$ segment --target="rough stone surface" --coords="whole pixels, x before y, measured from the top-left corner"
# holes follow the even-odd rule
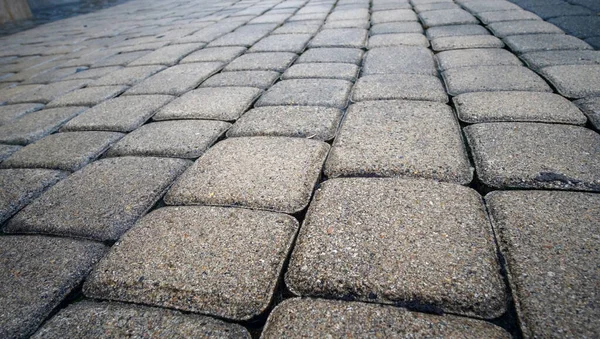
[[[224,69],[226,71],[250,71],[254,70],[263,71],[276,71],[281,72],[285,71],[297,57],[296,54],[288,52],[270,52],[268,53],[251,53],[242,55],[227,65]]]
[[[600,17],[596,14],[597,15],[573,16],[561,16],[554,18],[549,19],[550,22],[564,29],[566,33],[581,38],[595,37],[599,36],[600,22]]]
[[[3,162],[1,166],[5,168],[41,168],[54,169],[66,171],[75,171],[93,161],[114,143],[122,137],[123,133],[109,132],[101,132],[92,131],[88,132],[68,132],[49,135],[42,139],[21,149]]]
[[[551,89],[542,78],[526,67],[516,66],[475,66],[450,69],[442,72],[442,76],[446,85],[448,93],[453,96],[470,92],[495,91],[522,91],[551,92]]]
[[[502,38],[514,35],[531,34],[539,34],[543,33],[558,34],[565,33],[560,28],[548,22],[537,20],[522,20],[518,21],[497,22],[489,25],[486,27],[491,30],[495,36]]]
[[[235,46],[233,47],[224,47],[206,48],[202,49],[190,54],[180,61],[180,64],[189,63],[214,62],[229,62],[242,54],[246,51],[246,47]]]
[[[428,11],[419,13],[420,20],[422,21],[425,27],[429,27],[451,25],[455,25],[478,24],[479,22],[475,17],[466,11],[461,9],[447,9],[443,10]]]
[[[450,107],[442,103],[411,101],[379,101],[352,104],[347,111],[344,121],[336,138],[325,166],[325,173],[328,177],[351,176],[373,176],[392,177],[397,176],[425,178],[462,184],[468,184],[472,178],[472,171],[460,133],[460,128]]]
[[[54,237],[30,236],[2,236],[0,240],[0,288],[0,338],[26,338],[38,327],[49,314],[85,277],[93,266],[105,253],[105,246],[97,243]]]
[[[426,31],[426,34],[430,40],[444,37],[461,36],[491,35],[489,34],[491,33],[482,26],[478,25],[452,25],[448,26],[440,26],[428,28]]]
[[[559,66],[551,66],[543,68],[540,72],[557,90],[560,94],[568,98],[576,99],[600,95],[600,65],[563,65]]]
[[[480,92],[460,94],[453,99],[458,117],[462,121],[468,123],[499,122],[536,122],[559,123],[582,125],[586,124],[586,118],[576,106],[568,100],[556,94],[536,92],[520,92]]]
[[[154,120],[187,119],[201,119],[224,120],[230,121],[235,120],[245,112],[259,95],[262,91],[258,88],[246,87],[208,87],[206,88],[200,88],[189,92],[169,104],[163,108],[154,116]]]
[[[494,11],[477,13],[476,15],[483,24],[490,24],[496,22],[512,21],[529,20],[541,20],[541,18],[535,14],[531,12],[523,10],[509,10],[505,11]]]
[[[4,104],[13,99],[22,96],[24,93],[29,94],[43,86],[35,84],[37,85],[26,85],[12,86],[0,89],[0,104]]]
[[[86,296],[154,305],[213,315],[235,320],[249,320],[263,313],[270,303],[280,274],[298,228],[298,223],[293,217],[277,213],[231,208],[200,206],[168,207],[157,210],[145,217],[131,229],[96,267],[84,285],[84,292]],[[224,247],[225,242],[231,246]]]
[[[131,86],[152,75],[164,69],[164,66],[153,65],[149,66],[127,67],[111,73],[98,79],[94,81],[89,83],[90,86],[100,86],[123,85],[127,85]]]
[[[257,209],[271,210],[276,212],[293,213],[303,210],[307,206],[330,146],[320,141],[296,138],[264,137],[227,139],[212,147],[176,181],[165,197],[165,203],[172,205],[181,205],[200,204],[230,206],[234,205]]]
[[[597,249],[600,243],[597,231],[597,222],[600,218],[600,195],[574,192],[540,191],[514,191],[512,192],[494,192],[485,196],[494,227],[499,236],[500,248],[507,262],[509,280],[514,292],[520,324],[525,336],[530,337],[558,337],[562,336],[585,337],[597,337],[600,333],[600,328],[596,320],[600,316],[598,308],[594,306],[597,296],[595,285],[600,272],[596,264],[600,259]]]
[[[487,322],[449,315],[437,315],[412,312],[403,308],[365,303],[327,300],[319,299],[307,299],[293,298],[283,302],[275,308],[268,319],[261,337],[265,339],[278,338],[306,338],[323,336],[333,338],[340,338],[344,336],[357,337],[401,338],[415,336],[431,337],[480,338],[511,338],[510,334],[502,329]]]
[[[135,60],[130,63],[129,66],[157,65],[172,65],[176,63],[184,57],[194,51],[202,47],[202,44],[193,43],[195,44],[179,44],[162,47]]]
[[[209,62],[205,63],[200,63],[176,65],[156,74],[133,87],[126,92],[127,95],[152,94],[180,95],[197,87],[203,81],[219,70],[223,64],[219,62]]]
[[[300,231],[285,278],[287,286],[296,295],[334,298],[345,298],[350,295],[354,300],[400,305],[409,305],[415,309],[446,312],[488,318],[497,317],[505,311],[505,287],[500,277],[493,236],[481,197],[472,188],[426,180],[405,180],[385,178],[347,178],[326,181],[317,192]]]
[[[158,109],[173,99],[173,97],[165,95],[142,95],[138,96],[123,96],[105,101],[88,110],[84,113],[73,119],[62,128],[62,131],[72,131],[95,130],[105,131],[128,132],[137,128],[150,118]]]
[[[427,38],[422,34],[418,33],[393,33],[395,34],[376,35],[369,38],[368,44],[368,48],[371,49],[379,47],[386,47],[405,46],[403,45],[412,46],[418,46],[429,47],[429,42]]]
[[[0,106],[0,125],[3,125],[9,123],[14,120],[23,116],[24,115],[44,108],[44,105],[38,104],[32,103],[34,104],[20,104]]]
[[[46,109],[24,115],[24,116],[6,125],[0,125],[0,142],[11,144],[18,144],[25,145],[31,143],[40,139],[47,135],[56,131],[65,123],[85,110],[85,107],[68,107],[64,108],[58,108]]]
[[[342,111],[336,108],[299,106],[273,106],[271,107],[261,107],[253,109],[244,114],[227,132],[227,137],[275,136],[297,137],[308,138],[319,140],[330,140],[334,138],[338,126],[342,117]]]
[[[437,75],[433,54],[429,49],[421,46],[398,46],[396,47],[388,47],[372,49],[367,52],[365,56],[362,74],[366,75],[377,74],[416,74]]]
[[[313,48],[306,51],[297,59],[296,64],[303,63],[350,63],[358,65],[361,63],[363,52],[361,49],[353,48]]]
[[[65,172],[37,169],[2,169],[0,172],[0,187],[3,187],[0,191],[0,225],[18,211],[40,195],[45,190],[66,176]]]
[[[346,106],[352,83],[344,80],[324,79],[293,79],[278,82],[273,86],[257,101],[256,106],[272,106],[289,105],[312,106],[324,106],[340,108],[345,108]]]
[[[465,134],[472,151],[478,177],[486,185],[496,188],[527,188],[572,189],[591,191],[600,191],[600,160],[597,156],[600,148],[600,135],[591,130],[577,126],[531,123],[489,123],[473,125],[465,128]]]
[[[339,79],[352,81],[357,77],[359,69],[355,64],[334,63],[302,63],[290,67],[282,76],[282,80],[293,79],[313,79],[320,78]]]
[[[474,66],[520,66],[522,64],[516,56],[506,50],[500,49],[468,49],[464,50],[445,51],[435,55],[438,67],[442,71],[454,68]]]
[[[413,74],[396,74],[390,75],[382,74],[366,76],[359,78],[354,88],[352,96],[352,101],[378,100],[399,99],[436,101],[445,103],[449,101],[440,79],[434,76]]]
[[[39,88],[21,95],[9,100],[9,103],[47,103],[60,97],[70,92],[85,86],[90,81],[86,79],[81,80],[75,80],[63,81],[41,86]]]
[[[502,48],[506,45],[499,39],[490,35],[475,35],[473,36],[455,36],[436,38],[431,41],[431,46],[434,51],[440,51],[464,49],[481,48]]]
[[[264,38],[252,46],[249,50],[251,52],[287,52],[300,53],[305,47],[308,42],[313,36],[310,34],[293,34],[285,35],[272,35]]]
[[[511,50],[519,54],[537,51],[573,50],[589,50],[593,49],[589,44],[575,37],[563,34],[526,34],[524,35],[515,35],[504,38],[504,41]]]
[[[202,83],[201,87],[254,87],[262,89],[267,89],[280,77],[280,73],[272,71],[234,71],[232,72],[222,72],[214,75]]]
[[[371,27],[369,31],[371,35],[385,34],[398,33],[423,33],[423,29],[421,25],[417,22],[390,22],[388,23],[376,24]]]
[[[417,21],[417,16],[412,10],[408,9],[391,9],[393,10],[379,11],[373,12],[371,15],[371,23],[376,24],[390,22],[398,22],[413,21]]]
[[[50,102],[46,107],[51,108],[51,107],[72,106],[93,106],[101,102],[114,97],[118,95],[128,88],[125,86],[101,86],[99,87],[89,87],[73,91],[57,99]]]
[[[11,155],[18,150],[22,148],[21,146],[0,144],[0,163]]]
[[[364,29],[352,28],[347,28],[343,29],[329,29],[321,30],[310,42],[308,46],[312,48],[327,47],[361,48],[365,47],[368,31]]]
[[[590,97],[592,98],[582,99],[575,102],[588,118],[592,125],[598,130],[600,130],[600,97]]]
[[[189,162],[181,159],[124,157],[99,160],[85,167],[54,186],[12,218],[3,229],[9,233],[39,233],[79,237],[101,241],[116,240],[136,222],[161,196],[171,183],[185,168]]]
[[[223,134],[231,125],[225,122],[217,121],[190,120],[192,121],[171,121],[157,122],[144,125],[127,135],[117,143],[107,152],[107,156],[124,156],[128,155],[149,156],[175,157],[182,158],[197,158]]]
[[[154,339],[165,338],[183,339],[188,338],[206,338],[210,337],[227,338],[251,338],[247,330],[242,326],[199,315],[187,314],[171,310],[110,302],[101,302],[83,301],[71,305],[59,313],[38,330],[32,338],[37,339],[60,339],[65,338],[80,339],[105,337],[109,335],[115,337],[141,337]]]
[[[588,50],[569,50],[565,51],[545,51],[528,53],[521,55],[521,59],[531,68],[536,70],[540,70],[545,67],[551,66],[566,65],[600,65],[600,51]]]

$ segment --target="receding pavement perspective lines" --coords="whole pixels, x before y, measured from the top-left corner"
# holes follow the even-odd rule
[[[600,5],[596,0],[215,0],[134,0],[110,8],[47,24],[0,39],[0,338],[343,338],[350,337],[545,338],[596,338],[600,336],[600,71]]]

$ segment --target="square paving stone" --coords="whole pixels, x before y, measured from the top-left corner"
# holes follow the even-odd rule
[[[453,98],[458,117],[462,121],[468,123],[501,122],[536,122],[559,123],[582,125],[586,124],[586,118],[574,104],[560,95],[552,93],[508,91],[510,92],[478,92],[461,94]]]
[[[124,301],[173,308],[236,320],[249,320],[263,313],[269,306],[285,261],[290,250],[299,224],[292,216],[276,213],[234,208],[199,206],[184,207],[168,207],[157,210],[145,217],[132,228],[97,266],[84,285],[84,295],[92,297]]]
[[[490,35],[477,35],[473,36],[458,36],[437,38],[431,41],[431,46],[434,51],[458,50],[461,49],[488,48],[501,48],[505,47],[504,43],[499,39]]]
[[[471,67],[452,68],[441,73],[446,85],[449,94],[455,96],[463,93],[474,92],[501,91],[522,91],[545,92],[552,92],[552,90],[542,78],[532,71],[525,67],[519,66],[475,66]]]
[[[26,338],[33,333],[44,320],[63,300],[70,292],[76,288],[89,272],[94,264],[106,253],[106,247],[99,243],[54,237],[30,236],[1,236],[0,241],[0,291],[0,338]]]
[[[257,209],[263,209],[287,213],[295,213],[304,209],[308,203],[330,146],[321,141],[297,138],[268,137],[228,138],[213,146],[184,173],[168,192],[165,198],[166,203],[172,205],[202,204],[228,206],[234,205]]]
[[[600,135],[593,131],[582,127],[566,125],[531,123],[486,123],[466,127],[464,131],[471,148],[478,177],[486,185],[496,188],[526,188],[571,189],[591,191],[600,191],[600,159],[597,155],[600,148]]]
[[[235,31],[222,36],[216,39],[209,44],[208,47],[217,47],[236,46],[249,47],[253,45],[267,35],[269,33],[262,30],[256,30],[254,31]]]
[[[519,54],[536,51],[572,50],[592,50],[592,47],[584,41],[572,36],[563,34],[525,34],[523,35],[515,35],[504,38],[504,41],[511,50]]]
[[[21,146],[0,144],[0,163],[7,158],[17,151],[22,148]]]
[[[433,54],[428,48],[420,46],[398,46],[396,47],[386,47],[371,49],[366,53],[362,71],[362,74],[368,75],[373,74],[416,74],[437,75]]]
[[[346,178],[325,181],[316,193],[298,236],[285,277],[286,285],[295,295],[331,298],[344,298],[402,306],[409,305],[414,309],[458,314],[493,319],[505,311],[505,289],[496,255],[493,233],[481,198],[477,192],[464,186],[427,180],[407,180],[388,178]]]
[[[209,62],[205,63],[200,63],[176,65],[158,73],[129,89],[125,95],[155,94],[180,95],[197,87],[203,81],[222,68],[223,64],[219,62]]]
[[[289,34],[285,35],[271,35],[264,38],[252,46],[249,50],[249,52],[289,52],[300,53],[312,37],[312,34]]]
[[[362,338],[372,337],[391,338],[410,337],[415,335],[427,337],[469,338],[473,339],[482,338],[512,338],[504,329],[484,321],[449,315],[436,315],[409,311],[403,308],[365,303],[317,299],[309,299],[293,298],[284,301],[272,311],[263,330],[261,337],[265,339],[278,338],[307,338],[326,337],[335,338],[343,336]]]
[[[320,31],[309,43],[309,47],[313,48],[324,47],[337,47],[360,48],[365,47],[368,31],[364,29],[354,28],[346,28],[344,29],[325,29]]]
[[[360,65],[362,61],[363,52],[361,49],[351,48],[315,48],[306,50],[296,61],[296,64],[303,63],[350,63]]]
[[[47,103],[64,95],[70,92],[85,86],[89,81],[87,78],[82,80],[73,80],[57,82],[39,87],[39,88],[21,95],[10,100],[9,103],[26,103],[30,102],[39,103]]]
[[[22,210],[9,221],[3,230],[8,233],[38,233],[77,237],[100,241],[115,241],[124,233],[144,214],[151,208],[169,186],[190,162],[182,159],[144,157],[122,157],[98,160],[71,175],[48,190],[37,199]]]
[[[529,11],[523,10],[507,10],[503,11],[482,12],[475,14],[483,24],[490,24],[496,22],[510,21],[531,20],[542,20],[539,16]]]
[[[56,108],[46,109],[27,114],[20,118],[6,125],[0,125],[0,142],[11,144],[15,144],[26,145],[42,138],[47,135],[56,131],[64,124],[68,121],[84,111],[86,107],[66,107],[62,108]]]
[[[575,99],[600,95],[600,65],[562,65],[558,66],[551,66],[543,68],[540,72],[557,90],[560,94],[566,97]]]
[[[384,34],[372,36],[369,38],[368,45],[368,49],[371,49],[379,47],[391,47],[407,45],[410,46],[418,46],[429,47],[429,41],[423,34],[417,33],[402,33],[398,34]]]
[[[8,105],[0,106],[0,125],[6,124],[11,122],[18,118],[22,117],[24,115],[44,108],[44,105],[40,104],[32,103],[30,104],[22,104]]]
[[[600,97],[592,97],[588,98],[575,101],[575,102],[588,118],[593,126],[598,130],[600,130]]]
[[[40,195],[45,190],[66,177],[67,173],[58,171],[39,169],[2,169],[0,172],[0,187],[3,187],[0,191],[0,225],[18,211]]]
[[[364,19],[356,20],[339,20],[331,21],[333,20],[328,20],[323,27],[323,29],[330,29],[353,28],[358,28],[367,29],[371,26],[370,25],[368,18]]]
[[[261,107],[253,109],[244,114],[227,132],[227,137],[274,136],[282,136],[308,138],[325,141],[333,139],[342,117],[342,113],[339,109],[313,106],[273,106],[271,107]]]
[[[245,52],[247,48],[238,46],[232,47],[225,47],[205,48],[192,53],[180,61],[180,64],[188,63],[207,62],[221,62],[226,63],[231,61]]]
[[[377,24],[391,22],[418,21],[417,16],[413,10],[409,9],[394,9],[396,10],[377,11],[372,13],[371,17],[371,21],[373,24]]]
[[[501,191],[488,194],[486,198],[496,232],[499,236],[499,246],[507,262],[508,274],[517,308],[517,313],[524,337],[551,337],[570,336],[582,338],[587,337],[597,337],[600,333],[600,327],[596,320],[600,315],[600,311],[595,305],[597,298],[597,278],[600,273],[597,263],[600,259],[597,249],[600,245],[597,228],[600,217],[600,195],[587,193],[547,191]]]
[[[55,339],[70,338],[74,339],[97,338],[105,337],[108,333],[115,337],[178,338],[176,339],[217,337],[220,338],[252,338],[247,330],[240,325],[229,323],[209,317],[191,314],[185,314],[172,310],[111,302],[101,302],[84,301],[69,305],[42,326],[31,338],[38,339]]]
[[[1,166],[5,168],[44,168],[68,171],[75,171],[86,165],[97,158],[115,142],[121,138],[124,134],[113,132],[70,132],[51,134],[40,140],[23,148],[4,161]]]
[[[50,102],[46,107],[50,108],[54,107],[69,106],[94,106],[104,101],[114,97],[125,91],[129,87],[123,86],[102,86],[98,87],[88,87],[76,90],[64,95],[57,99]]]
[[[268,90],[257,102],[255,106],[278,106],[282,105],[303,106],[323,106],[341,108],[346,107],[352,83],[345,80],[325,79],[293,79],[291,80],[284,80],[277,83]]]
[[[491,0],[493,1],[459,1],[464,8],[471,12],[475,13],[486,12],[499,11],[514,10],[518,10],[522,8],[514,4],[503,0],[497,1]]]
[[[427,11],[419,13],[419,17],[425,27],[425,28],[437,26],[453,25],[468,24],[479,24],[479,21],[472,15],[466,11],[461,9],[448,9],[444,10]]]
[[[376,24],[370,27],[370,32],[371,36],[376,35],[382,34],[403,33],[423,33],[423,29],[419,22],[389,22],[388,23]]]
[[[275,71],[282,72],[290,66],[297,57],[296,54],[288,52],[273,52],[271,53],[251,53],[243,55],[234,60],[223,69],[226,71],[253,71],[251,70],[260,71]]]
[[[156,65],[156,64],[169,66],[175,64],[184,57],[196,50],[200,49],[204,44],[192,43],[190,44],[179,44],[162,47],[146,55],[131,62],[128,66]]]
[[[225,122],[215,121],[192,120],[190,121],[170,121],[158,122],[144,125],[127,135],[109,150],[106,156],[121,156],[128,155],[151,156],[160,156],[184,158],[197,158],[223,134],[231,125]]]
[[[563,51],[544,51],[527,53],[520,56],[523,61],[531,68],[536,70],[540,70],[545,67],[551,66],[568,65],[600,65],[600,51],[590,50],[567,50]]]
[[[577,16],[562,16],[550,19],[548,21],[564,29],[566,33],[581,38],[595,37],[600,35],[600,18],[595,12],[593,15]]]
[[[379,74],[361,77],[357,81],[352,94],[352,101],[380,100],[399,99],[436,101],[444,103],[448,102],[448,97],[441,81],[436,76],[412,74]]]
[[[89,131],[91,130],[102,131],[129,132],[136,129],[150,119],[158,109],[166,104],[174,98],[172,96],[162,95],[140,95],[138,96],[123,96],[105,101],[95,106],[66,124],[60,131]]]
[[[452,2],[436,2],[432,3],[429,3],[417,4],[412,8],[418,13],[430,11],[441,10],[456,9],[460,9],[460,7],[454,3]]]
[[[358,76],[359,67],[353,64],[337,63],[303,63],[294,65],[287,70],[282,76],[282,80],[293,79],[313,79],[320,78],[339,79],[352,81]]]
[[[126,67],[121,69],[113,72],[94,81],[89,83],[90,86],[99,86],[122,85],[127,85],[131,86],[144,79],[164,69],[164,66],[153,65],[149,66]]]
[[[426,34],[430,40],[443,37],[462,36],[489,35],[491,33],[482,26],[478,25],[451,25],[449,26],[438,26],[429,28],[426,30]]]
[[[522,20],[518,21],[497,22],[489,25],[486,27],[491,30],[495,36],[502,38],[514,35],[531,34],[560,34],[565,33],[560,28],[548,22],[537,20]]]
[[[152,52],[150,51],[136,51],[134,52],[120,53],[110,57],[101,60],[92,64],[92,67],[99,67],[101,68],[109,66],[125,66],[129,64],[133,61]]]
[[[377,101],[353,104],[348,109],[343,123],[338,133],[325,166],[325,175],[329,177],[349,176],[390,177],[400,176],[424,178],[461,184],[471,183],[473,170],[470,165],[462,139],[460,128],[450,107],[441,103],[414,101]]]
[[[273,71],[234,71],[232,72],[222,72],[214,75],[202,83],[201,87],[254,87],[262,89],[266,89],[272,86],[273,83],[280,77],[280,73]]]
[[[460,50],[446,51],[436,54],[437,63],[440,70],[442,71],[454,68],[473,66],[521,66],[522,64],[520,60],[513,54],[506,50],[500,49],[466,49],[464,50]]]
[[[231,121],[235,120],[241,116],[252,104],[262,92],[260,89],[251,87],[207,87],[190,91],[163,108],[154,116],[153,120],[190,119],[205,119]]]
[[[97,79],[124,68],[119,66],[114,67],[106,67],[92,68],[81,71],[74,74],[63,79],[66,80],[89,79]]]

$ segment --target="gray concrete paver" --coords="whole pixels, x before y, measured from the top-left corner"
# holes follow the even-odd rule
[[[575,101],[575,103],[583,112],[588,118],[590,122],[596,129],[596,130],[600,130],[600,97],[591,97],[589,98],[583,99]]]
[[[339,79],[352,81],[357,77],[359,70],[358,66],[353,64],[337,63],[301,63],[292,66],[286,70],[281,77],[282,80],[293,79],[315,79],[319,78],[332,79]]]
[[[32,103],[33,104],[22,104],[8,105],[0,106],[0,125],[3,125],[9,123],[14,120],[21,117],[26,114],[37,111],[43,108],[45,105]]]
[[[278,82],[260,97],[256,104],[257,107],[264,106],[278,106],[282,105],[301,106],[323,106],[341,108],[346,107],[352,85],[349,81],[334,79],[292,79]]]
[[[112,98],[124,92],[129,87],[125,86],[101,86],[97,87],[88,87],[76,90],[66,94],[50,102],[45,106],[49,108],[67,106],[86,106],[90,107]]]
[[[384,100],[396,99],[413,100],[420,100],[435,101],[445,103],[449,101],[444,86],[439,78],[430,75],[410,74],[378,74],[364,76],[358,79],[352,93],[351,101]]]
[[[557,90],[560,94],[568,98],[576,99],[600,95],[600,65],[596,64],[592,65],[564,65],[544,67],[540,72]]]

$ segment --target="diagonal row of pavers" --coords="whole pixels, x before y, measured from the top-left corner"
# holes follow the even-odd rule
[[[243,337],[265,320],[262,337],[383,336],[440,336],[507,337],[596,336],[599,332],[595,292],[600,194],[600,168],[599,104],[600,56],[591,46],[511,3],[499,0],[272,1],[226,2],[134,2],[1,39],[11,47],[0,52],[0,113],[1,171],[0,217],[5,235],[0,237],[1,288],[0,336],[46,338],[112,336],[136,333],[159,337]],[[83,280],[84,302],[70,302]]]

